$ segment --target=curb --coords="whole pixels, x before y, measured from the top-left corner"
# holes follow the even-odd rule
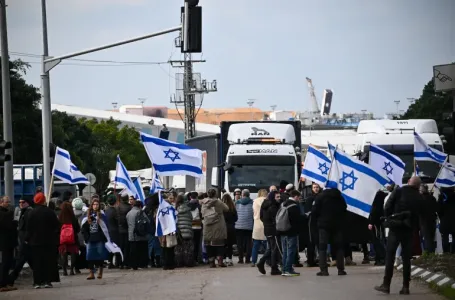
[[[450,278],[445,275],[441,273],[434,273],[427,270],[419,267],[417,266],[411,265],[411,278],[415,278],[423,280],[428,283],[433,283],[440,287],[446,286],[455,289],[455,280]],[[397,268],[397,270],[401,271],[403,269],[403,265],[401,263]]]

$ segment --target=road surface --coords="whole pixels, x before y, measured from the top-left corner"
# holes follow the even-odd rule
[[[46,289],[34,290],[31,286],[31,278],[25,279],[18,283],[19,290],[0,294],[2,299],[29,300],[36,299],[96,300],[145,299],[186,300],[222,300],[245,299],[271,300],[290,299],[318,300],[387,299],[410,299],[410,297],[397,295],[401,285],[401,277],[398,273],[394,279],[390,296],[380,294],[373,290],[373,286],[380,283],[383,275],[383,268],[370,266],[347,267],[348,276],[337,276],[336,268],[330,268],[331,277],[316,277],[317,268],[296,268],[301,273],[300,277],[287,278],[280,276],[261,275],[253,268],[248,265],[237,265],[233,267],[212,269],[205,266],[189,269],[177,269],[173,271],[165,271],[158,269],[150,269],[135,271],[113,270],[106,270],[104,278],[100,280],[86,281],[87,274],[63,277],[60,283],[54,284],[54,289]],[[438,300],[443,299],[432,292],[422,284],[413,281],[411,288],[411,296],[413,300]]]

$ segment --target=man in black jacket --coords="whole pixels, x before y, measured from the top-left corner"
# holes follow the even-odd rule
[[[317,267],[316,260],[316,247],[318,246],[319,234],[317,224],[317,218],[313,217],[311,213],[314,202],[316,198],[320,193],[321,189],[317,183],[313,182],[312,184],[311,195],[304,200],[303,208],[304,212],[308,217],[307,223],[308,223],[309,240],[307,248],[307,267]]]
[[[128,203],[129,199],[127,195],[121,198],[119,205],[117,208],[118,218],[119,234],[120,242],[118,246],[121,248],[123,255],[123,260],[120,266],[120,269],[126,268],[129,269],[129,260],[130,246],[128,236],[128,226],[126,216],[133,207]]]
[[[384,210],[386,221],[385,226],[389,228],[389,232],[386,251],[386,266],[384,279],[382,285],[375,287],[375,290],[388,294],[390,293],[390,286],[393,274],[395,255],[397,248],[401,243],[402,251],[401,253],[403,262],[403,287],[399,294],[409,294],[409,287],[411,272],[411,264],[412,244],[413,232],[419,225],[419,219],[420,207],[422,203],[422,199],[419,190],[421,179],[415,176],[410,178],[407,185],[393,191],[386,204]]]
[[[8,197],[1,197],[0,200],[0,253],[1,257],[0,266],[0,292],[3,292],[15,290],[16,288],[11,287],[8,281],[8,275],[14,261],[13,258],[14,253],[14,249],[17,244],[17,221],[14,221],[14,212],[9,209],[10,202]]]
[[[267,239],[268,245],[269,246],[257,265],[259,272],[266,275],[265,267],[265,263],[269,258],[272,266],[271,275],[280,275],[282,274],[278,267],[279,255],[279,248],[277,240],[276,223],[276,215],[280,206],[281,194],[275,190],[270,192],[266,200],[262,203],[260,211],[260,218],[263,223],[264,227],[264,233]]]
[[[300,229],[302,218],[299,206],[300,192],[296,190],[291,191],[289,199],[282,203],[282,207],[287,209],[289,219],[290,229],[286,231],[282,231],[278,233],[281,237],[282,249],[282,255],[283,275],[289,277],[295,276],[299,276],[301,274],[296,272],[293,268],[298,250],[298,237]]]
[[[317,219],[317,222],[319,230],[319,260],[320,272],[317,273],[317,276],[329,276],[327,262],[327,248],[329,241],[333,241],[332,245],[337,249],[336,253],[337,261],[338,275],[346,275],[344,268],[343,231],[343,222],[345,221],[347,206],[345,201],[340,191],[336,189],[331,189],[327,188],[317,196],[312,208],[312,217]]]
[[[32,201],[29,199],[21,199],[19,202],[19,206],[21,211],[20,214],[18,227],[19,245],[18,257],[16,259],[16,264],[13,270],[9,276],[9,284],[13,286],[16,279],[17,279],[25,263],[28,262],[29,266],[33,268],[31,257],[31,249],[29,244],[25,243],[26,230],[29,217],[30,213],[32,210]]]

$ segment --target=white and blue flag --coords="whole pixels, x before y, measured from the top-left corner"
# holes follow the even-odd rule
[[[367,164],[359,160],[356,160],[349,155],[337,149],[334,153],[334,158],[332,161],[332,166],[326,187],[339,189],[340,190],[346,202],[348,210],[361,216],[368,218],[371,210],[372,203],[377,192],[390,181],[388,177],[375,171]]]
[[[311,145],[309,145],[304,162],[304,166],[302,170],[302,177],[311,181],[315,182],[322,187],[325,187],[328,178],[329,170],[330,172],[331,163],[330,159],[320,151]]]
[[[176,223],[176,213],[175,209],[171,204],[166,201],[162,199],[161,191],[159,191],[159,205],[158,210],[156,216],[156,229],[155,236],[159,237],[167,235],[176,232],[177,228]]]
[[[141,140],[157,174],[161,176],[187,175],[195,177],[199,177],[202,176],[202,151],[198,149],[193,148],[186,145],[158,138],[141,132]]]
[[[124,186],[124,192],[126,192],[129,196],[133,196],[135,199],[139,199],[135,197],[139,194],[134,183],[133,182],[126,168],[122,162],[119,155],[117,156],[116,175],[114,181],[115,183],[119,183]]]
[[[386,151],[377,145],[371,144],[370,146],[369,159],[369,163],[374,170],[385,173],[390,180],[397,185],[402,186],[403,177],[405,170],[405,163],[397,156],[393,154]]]
[[[52,174],[59,179],[66,183],[74,185],[79,184],[84,184],[89,185],[90,183],[89,181],[77,167],[72,163],[70,155],[68,151],[61,148],[57,147],[56,152]]]
[[[435,185],[438,187],[454,187],[455,185],[455,166],[446,162],[442,166],[439,174],[435,181]]]
[[[416,161],[432,161],[437,163],[442,164],[446,161],[448,155],[434,148],[428,146],[428,145],[415,131],[414,133],[414,157]]]
[[[334,153],[337,148],[337,147],[333,145],[329,142],[328,143],[328,148],[331,159],[333,159]]]
[[[150,187],[150,193],[151,195],[157,193],[162,190],[164,190],[164,188],[157,174],[155,172],[155,176]]]
[[[138,177],[133,181],[133,183],[136,189],[137,193],[135,196],[135,198],[143,203],[145,203],[145,196],[143,188],[141,183],[141,179],[142,178]]]

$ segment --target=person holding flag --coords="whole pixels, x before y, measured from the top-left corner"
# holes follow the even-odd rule
[[[159,205],[156,214],[156,229],[155,236],[159,237],[160,242],[162,249],[161,253],[163,260],[163,270],[171,270],[175,269],[175,254],[174,249],[178,242],[176,233],[177,229],[176,220],[176,210],[169,202],[164,199],[161,191],[158,192],[159,198]]]

